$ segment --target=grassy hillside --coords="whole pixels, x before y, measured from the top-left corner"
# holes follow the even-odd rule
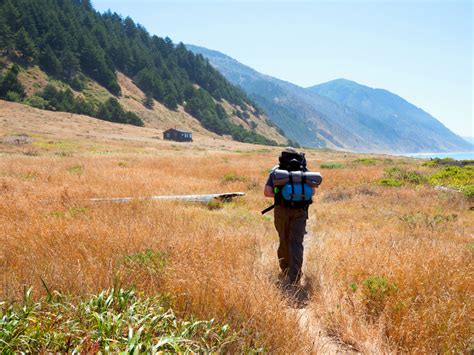
[[[199,142],[182,145],[153,138],[155,129],[116,124],[66,114],[47,112],[3,102],[0,106],[0,234],[1,290],[0,331],[2,351],[36,350],[63,351],[79,346],[84,350],[130,349],[132,344],[157,344],[146,330],[153,329],[172,345],[189,344],[196,352],[208,349],[228,351],[250,351],[258,349],[286,353],[300,353],[357,350],[363,352],[469,352],[471,333],[469,310],[473,308],[472,297],[472,198],[454,191],[434,189],[434,185],[473,185],[473,171],[467,165],[454,169],[439,161],[428,164],[412,159],[316,150],[307,151],[309,168],[321,171],[324,181],[312,206],[305,244],[304,286],[309,298],[298,309],[275,285],[278,273],[276,254],[277,238],[271,214],[262,217],[259,211],[271,203],[261,196],[268,169],[277,161],[278,149],[198,136]],[[126,204],[92,204],[88,198],[220,192],[245,191],[247,196],[229,203],[207,205],[142,201]],[[163,314],[177,319],[171,326]],[[191,327],[197,319],[206,322]],[[190,340],[180,344],[178,336]]]
[[[128,77],[142,91],[141,105],[152,110],[157,102],[172,112],[184,112],[193,117],[207,130],[222,136],[227,135],[238,141],[274,145],[285,140],[269,122],[258,107],[239,89],[232,85],[201,56],[196,56],[181,44],[176,45],[169,39],[152,36],[141,26],[128,17],[124,19],[117,14],[109,12],[102,14],[95,11],[89,1],[75,0],[48,0],[40,2],[29,0],[7,1],[0,3],[0,60],[0,98],[11,101],[22,102],[38,108],[76,113],[116,122],[143,125],[143,117],[137,115],[136,111],[147,112],[143,109],[128,110],[116,100],[123,96],[123,76]],[[224,108],[227,103],[233,107],[229,114]],[[246,119],[251,116],[255,118],[250,125]],[[235,118],[242,119],[236,123]]]

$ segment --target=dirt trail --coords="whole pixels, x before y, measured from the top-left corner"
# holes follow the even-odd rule
[[[302,330],[308,331],[308,332],[313,339],[313,352],[319,354],[353,354],[358,353],[350,347],[342,343],[335,338],[327,334],[319,318],[311,307],[311,302],[310,302],[312,295],[310,289],[308,297],[308,301],[304,307],[295,310],[299,318],[299,324]],[[306,228],[308,232],[305,236],[304,242],[305,256],[309,255],[311,249],[318,241],[315,236],[311,231],[313,230],[312,226],[315,222],[314,217],[309,219]]]
[[[300,328],[304,331],[308,332],[313,341],[312,348],[312,353],[319,354],[352,354],[359,353],[347,345],[342,343],[332,336],[328,335],[316,313],[311,307],[311,292],[316,292],[318,291],[302,290],[308,295],[305,295],[303,302],[295,302],[292,306],[291,300],[288,304],[288,310],[295,313],[298,318]],[[309,218],[307,226],[308,233],[305,236],[304,244],[305,250],[305,257],[308,255],[312,247],[318,243],[315,235],[311,232],[314,222],[313,218]],[[274,248],[266,248],[262,253],[262,262],[267,263],[275,263],[276,254]]]

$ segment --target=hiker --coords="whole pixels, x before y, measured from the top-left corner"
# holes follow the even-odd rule
[[[280,277],[284,284],[298,285],[301,278],[301,270],[303,262],[303,239],[306,232],[306,223],[309,206],[312,202],[312,197],[322,180],[319,173],[309,173],[307,167],[304,153],[298,153],[293,147],[287,147],[281,153],[278,165],[273,168],[269,174],[264,191],[264,196],[274,198],[274,205],[264,210],[262,214],[274,208],[274,224],[279,236],[279,245],[277,253],[281,270]]]

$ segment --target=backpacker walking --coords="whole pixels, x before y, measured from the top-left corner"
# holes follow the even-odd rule
[[[320,173],[312,173],[308,171],[304,153],[298,153],[293,147],[287,147],[281,152],[278,165],[273,168],[269,174],[264,191],[264,196],[274,198],[274,205],[261,212],[266,213],[274,207],[274,224],[279,236],[279,246],[277,252],[281,273],[281,277],[285,283],[292,285],[298,285],[302,275],[301,271],[303,262],[303,243],[309,206],[312,202],[312,196],[322,180]]]

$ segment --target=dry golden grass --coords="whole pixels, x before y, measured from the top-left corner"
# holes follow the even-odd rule
[[[262,189],[268,169],[276,162],[278,149],[261,150],[256,146],[235,145],[234,152],[219,150],[219,143],[211,149],[146,141],[123,142],[119,151],[117,143],[101,142],[113,152],[109,156],[95,155],[91,147],[95,143],[71,137],[71,154],[56,156],[64,147],[36,146],[36,156],[23,156],[29,147],[18,147],[0,159],[0,239],[1,300],[19,300],[25,287],[33,286],[37,296],[44,293],[42,280],[52,289],[78,296],[95,293],[118,284],[152,294],[159,292],[170,293],[175,299],[176,312],[228,323],[251,343],[279,353],[300,353],[324,349],[322,344],[313,344],[314,333],[299,321],[301,313],[292,309],[274,284],[278,273],[276,257],[277,239],[271,216],[262,217],[258,212],[271,202],[262,198]],[[320,163],[328,161],[346,163],[348,168],[322,171],[325,180],[311,209],[310,232],[306,237],[305,280],[312,285],[308,309],[315,321],[320,320],[329,335],[364,352],[425,352],[468,351],[472,328],[472,246],[473,218],[468,199],[423,187],[390,188],[372,185],[383,175],[383,169],[396,163],[408,166],[416,163],[400,159],[390,162],[379,159],[376,165],[353,165],[354,153],[309,152],[309,165],[316,170]],[[247,197],[212,210],[203,205],[168,202],[136,202],[128,204],[90,204],[88,198],[221,192],[246,191]],[[165,267],[160,273],[146,265],[125,263],[126,257],[152,250],[165,256]]]

